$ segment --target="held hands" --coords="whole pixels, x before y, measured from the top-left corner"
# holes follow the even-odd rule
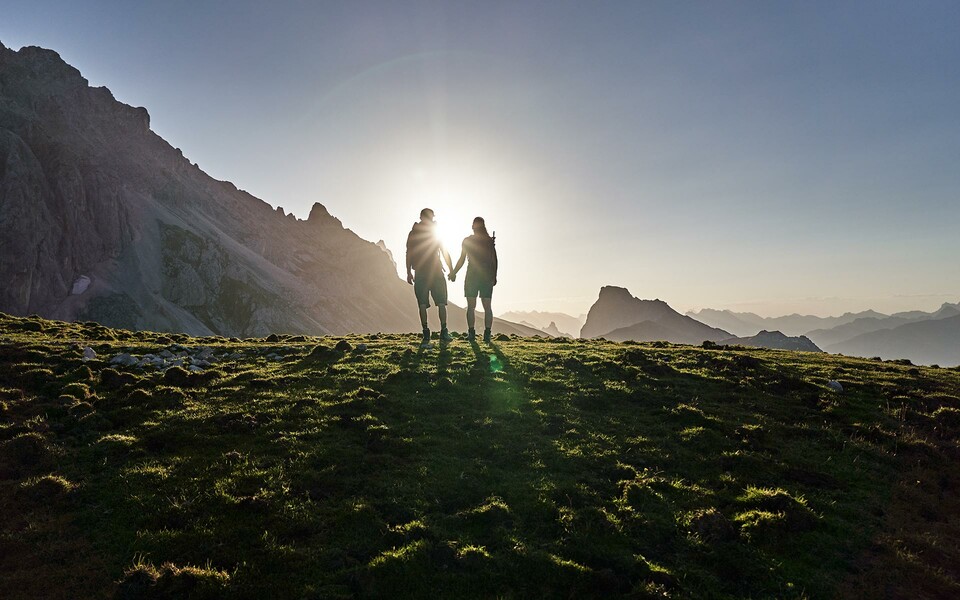
[[[456,272],[451,272],[448,276],[449,281],[454,282],[455,282],[456,278]]]
[[[414,278],[412,273],[408,272],[407,275],[407,279],[406,279],[408,284],[413,285],[414,282]]]

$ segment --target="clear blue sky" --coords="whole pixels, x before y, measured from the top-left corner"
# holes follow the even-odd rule
[[[397,252],[420,207],[432,204],[453,240],[467,234],[471,216],[482,214],[497,234],[503,267],[494,308],[586,311],[602,284],[623,285],[640,297],[663,298],[679,309],[707,306],[773,314],[797,311],[825,314],[869,307],[889,311],[960,301],[960,3],[956,2],[334,2],[5,2],[0,11],[0,41],[14,49],[31,44],[55,49],[95,85],[107,85],[121,101],[149,108],[153,129],[210,173],[304,218],[314,201],[321,201],[350,228],[372,241],[383,238]]]

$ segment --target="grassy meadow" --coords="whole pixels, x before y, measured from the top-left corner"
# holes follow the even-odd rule
[[[0,316],[0,596],[7,598],[351,598],[362,597],[505,598],[555,597],[704,598],[960,598],[960,371],[819,354],[751,349],[503,337],[488,345],[458,340],[421,352],[416,335],[375,335],[322,338],[277,335],[245,340],[114,330],[93,324]],[[167,368],[113,364],[116,354],[157,355],[164,351],[183,364]],[[84,361],[86,346],[97,356]]]

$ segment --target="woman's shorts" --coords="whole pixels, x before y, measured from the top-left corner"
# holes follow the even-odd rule
[[[492,279],[483,277],[472,277],[468,274],[464,282],[464,290],[466,298],[475,298],[479,295],[480,299],[488,299],[492,298],[492,293],[494,285]]]

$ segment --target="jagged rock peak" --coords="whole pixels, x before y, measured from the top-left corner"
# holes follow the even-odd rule
[[[629,291],[625,288],[617,286],[603,286],[600,290],[600,297],[612,297],[633,298]]]
[[[150,115],[144,107],[134,107],[118,101],[107,87],[91,87],[78,69],[66,63],[56,51],[35,46],[26,46],[17,51],[11,50],[0,44],[0,67],[5,70],[4,86],[6,93],[15,90],[20,100],[34,106],[49,99],[56,99],[67,122],[72,125],[78,125],[77,121],[96,115],[123,125],[133,125],[135,130],[143,132],[149,131]]]
[[[308,221],[311,222],[322,219],[327,218],[331,216],[329,212],[324,205],[318,202],[315,202],[312,207],[308,217]]]
[[[388,247],[386,246],[385,241],[381,239],[376,244],[377,247],[385,253],[386,253],[394,267],[396,268],[397,266],[396,262],[392,253]]]
[[[76,68],[66,63],[56,51],[36,46],[26,46],[13,53],[19,58],[22,64],[28,68],[40,80],[46,83],[55,82],[61,84],[67,83],[72,86],[87,86],[88,82]]]
[[[640,299],[634,297],[627,288],[609,285],[607,286],[602,286],[600,290],[599,297],[600,300],[612,300],[631,301],[635,299]],[[662,305],[666,305],[666,303],[658,298],[653,300],[643,300],[643,302],[655,303]]]
[[[312,207],[308,217],[307,222],[314,225],[336,225],[342,227],[341,221],[337,218],[332,216],[323,204],[315,202]]]

